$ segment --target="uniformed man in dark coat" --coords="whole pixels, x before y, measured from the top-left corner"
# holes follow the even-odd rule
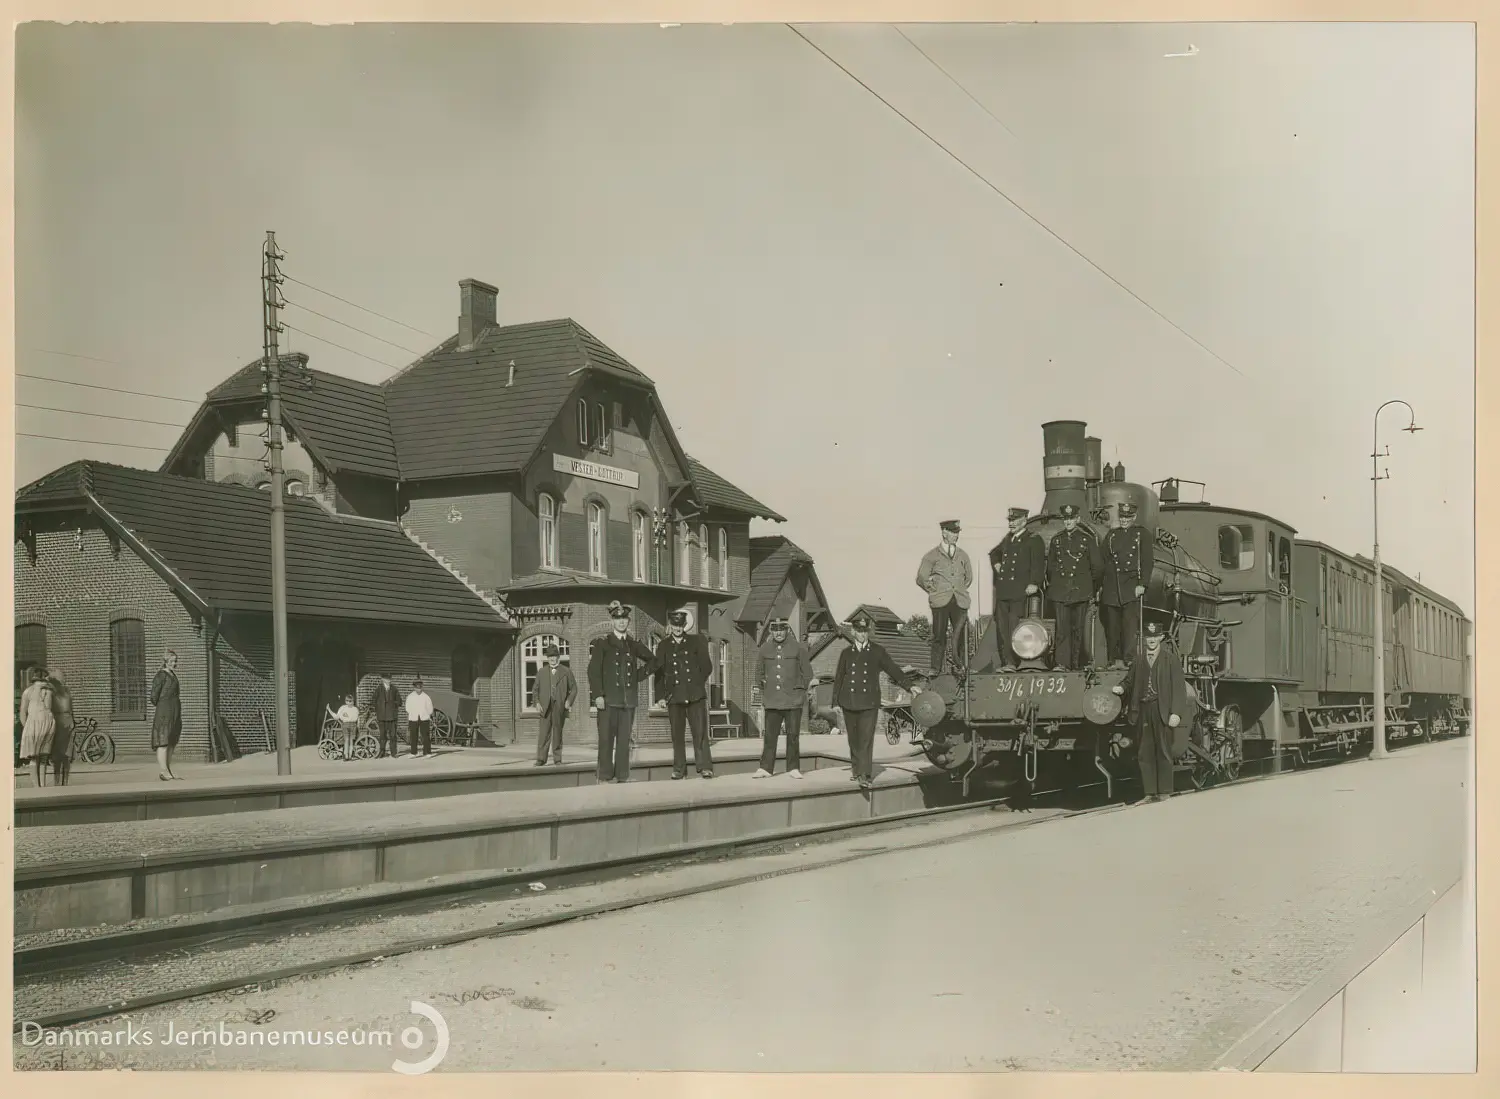
[[[854,636],[853,643],[840,653],[833,680],[833,701],[843,712],[849,741],[851,758],[851,779],[859,782],[862,788],[869,789],[873,781],[873,752],[875,732],[881,706],[880,673],[884,673],[904,690],[910,691],[914,682],[894,661],[885,649],[870,638],[872,620],[861,611],[850,623]]]
[[[1011,646],[1011,639],[1017,626],[1025,616],[1028,599],[1041,591],[1046,575],[1046,547],[1040,535],[1027,530],[1027,508],[1011,507],[1008,512],[1010,530],[991,554],[992,569],[994,574],[993,600],[996,640],[1003,671],[1014,671],[1020,659]]]
[[[1153,620],[1146,624],[1144,649],[1136,653],[1130,672],[1123,683],[1115,686],[1112,691],[1122,696],[1127,720],[1134,730],[1139,747],[1139,761],[1144,795],[1150,802],[1162,801],[1171,796],[1174,789],[1174,761],[1177,754],[1178,729],[1186,724],[1193,715],[1193,703],[1188,694],[1185,677],[1177,655],[1163,645],[1164,629],[1161,622]]]
[[[781,732],[785,731],[787,742],[786,766],[789,777],[801,779],[799,741],[802,714],[807,702],[807,688],[814,675],[807,649],[791,632],[786,617],[775,617],[770,624],[769,637],[758,651],[755,684],[760,689],[765,718],[762,753],[759,768],[752,777],[757,778],[770,777],[774,770],[776,751]]]
[[[613,632],[602,638],[592,647],[588,672],[590,695],[599,714],[599,738],[597,776],[599,782],[628,782],[630,778],[630,744],[639,682],[656,670],[656,657],[646,645],[628,634],[631,609],[617,601],[609,603],[608,612],[613,621]]]
[[[380,757],[385,757],[389,747],[389,757],[394,758],[398,755],[397,734],[396,728],[398,717],[403,708],[403,700],[398,688],[394,686],[391,672],[382,672],[380,684],[376,688],[371,701],[371,705],[378,723],[380,742]]]
[[[1077,670],[1081,663],[1088,604],[1095,593],[1102,569],[1098,544],[1092,534],[1078,525],[1079,508],[1073,504],[1064,504],[1060,510],[1065,529],[1056,534],[1048,547],[1046,567],[1047,596],[1052,601],[1056,617],[1055,671]]]
[[[694,761],[698,774],[704,778],[714,778],[707,724],[707,686],[713,667],[706,640],[699,634],[686,634],[687,616],[686,611],[674,610],[668,614],[669,634],[659,642],[655,653],[657,698],[666,701],[673,749],[673,779],[683,779],[686,773],[685,727],[690,725],[692,732]]]
[[[1110,667],[1122,669],[1134,658],[1143,599],[1154,564],[1154,550],[1152,541],[1145,529],[1135,524],[1137,506],[1128,500],[1117,505],[1121,524],[1108,531],[1102,548],[1103,572],[1099,600],[1100,613],[1105,632]]]

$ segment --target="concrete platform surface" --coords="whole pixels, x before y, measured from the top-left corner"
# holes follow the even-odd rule
[[[133,866],[234,853],[313,848],[368,842],[375,833],[412,837],[432,833],[449,833],[477,825],[547,823],[562,818],[621,816],[731,802],[845,791],[851,785],[848,767],[816,769],[798,780],[782,774],[758,781],[743,773],[703,780],[694,774],[681,781],[637,782],[475,794],[375,804],[356,803],[240,813],[206,822],[199,818],[169,818],[72,826],[38,826],[15,831],[16,880],[62,872],[81,873],[125,864]],[[886,763],[876,776],[877,785],[905,782],[929,767],[923,759]]]
[[[529,752],[524,759],[505,758],[501,749],[448,749],[430,757],[334,762],[313,758],[318,766],[300,770],[305,760],[294,760],[294,773],[288,776],[232,770],[232,766],[179,782],[160,782],[153,768],[145,780],[17,790],[14,821],[18,827],[111,823],[172,817],[203,816],[374,801],[384,801],[596,785],[596,764],[590,761],[536,767]],[[759,765],[759,744],[741,740],[725,742],[714,753],[716,775],[751,774]],[[827,766],[848,766],[847,742],[841,737],[821,737],[802,752],[801,767],[804,773]],[[632,754],[632,781],[671,780],[671,749],[651,748]],[[881,759],[920,758],[920,750],[909,745],[885,746]],[[773,770],[786,770],[784,752],[779,754]]]
[[[450,1043],[438,1071],[566,1071],[903,1072],[1042,1070],[1201,1070],[1285,1003],[1365,929],[1426,894],[1436,899],[1462,873],[1473,741],[1427,745],[1383,760],[1347,764],[913,851],[896,852],[499,939],[422,952],[279,986],[140,1011],[129,1020],[139,1030],[340,1030],[391,1033],[419,1025],[426,1039],[418,1048],[214,1044],[65,1050],[68,1067],[390,1070],[394,1058],[415,1062],[433,1051],[432,1027],[411,1014],[412,1000],[440,1011]],[[55,1065],[59,1051],[17,1045],[18,1064]]]

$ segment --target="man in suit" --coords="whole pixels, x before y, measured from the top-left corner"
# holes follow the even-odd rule
[[[1153,543],[1144,528],[1134,524],[1138,506],[1129,501],[1122,501],[1118,506],[1120,525],[1109,530],[1105,537],[1102,551],[1103,571],[1099,600],[1100,614],[1103,622],[1111,668],[1123,669],[1134,656],[1138,640],[1136,636],[1142,610],[1142,601],[1154,564]]]
[[[843,713],[848,734],[851,758],[851,780],[858,781],[862,789],[870,789],[873,782],[873,750],[875,733],[881,705],[880,673],[884,673],[904,690],[910,691],[914,681],[897,666],[886,650],[870,638],[872,623],[867,614],[859,612],[850,624],[854,636],[853,643],[840,653],[834,674],[833,700]]]
[[[687,614],[680,609],[668,614],[668,635],[659,642],[655,654],[655,673],[658,698],[666,701],[673,749],[673,780],[681,780],[686,774],[685,726],[691,726],[694,761],[699,776],[708,780],[714,777],[710,744],[707,729],[707,686],[713,667],[706,640],[699,634],[686,634]]]
[[[1123,698],[1127,720],[1135,731],[1143,790],[1147,801],[1158,802],[1170,798],[1174,789],[1174,763],[1177,753],[1178,729],[1188,723],[1193,714],[1184,674],[1176,654],[1163,645],[1164,629],[1161,622],[1154,620],[1146,623],[1144,649],[1136,654],[1126,680],[1112,689]]]
[[[950,636],[956,648],[961,644],[968,619],[969,591],[973,578],[970,560],[966,552],[957,546],[961,526],[958,520],[947,520],[940,524],[940,544],[927,552],[921,560],[915,582],[927,594],[932,617],[931,668],[938,675],[943,673]],[[954,663],[962,670],[964,659],[961,647],[954,655]]]
[[[787,739],[787,775],[801,780],[799,745],[801,718],[807,703],[808,685],[814,676],[806,647],[789,630],[789,623],[785,617],[775,617],[770,624],[769,639],[759,648],[755,677],[765,714],[765,725],[760,767],[752,778],[767,778],[774,772],[776,749],[783,729]]]
[[[539,713],[536,767],[547,765],[550,750],[552,761],[559,766],[563,763],[562,754],[563,732],[568,714],[576,695],[577,685],[571,669],[560,663],[560,653],[555,644],[548,643],[544,651],[545,663],[538,671],[535,689],[535,698]]]
[[[1081,663],[1088,604],[1094,595],[1102,569],[1098,544],[1092,533],[1078,525],[1079,508],[1070,502],[1059,509],[1065,528],[1056,534],[1047,548],[1046,567],[1047,596],[1052,601],[1056,618],[1055,671],[1077,670]]]
[[[600,783],[622,783],[630,781],[630,744],[640,681],[656,670],[656,656],[644,643],[629,635],[630,608],[615,600],[608,605],[613,631],[598,641],[592,648],[588,673],[591,697],[599,716],[599,735],[597,777]]]
[[[395,688],[391,674],[387,671],[381,675],[380,684],[376,687],[372,700],[372,706],[378,725],[380,745],[380,757],[385,757],[389,747],[389,756],[394,759],[398,754],[396,725],[403,701],[399,691]]]
[[[1027,530],[1028,509],[1013,506],[1008,510],[1009,532],[992,552],[991,559],[994,576],[993,602],[997,644],[1003,671],[1015,671],[1020,658],[1011,647],[1011,639],[1021,620],[1026,617],[1028,600],[1040,593],[1046,574],[1046,547],[1040,535]]]

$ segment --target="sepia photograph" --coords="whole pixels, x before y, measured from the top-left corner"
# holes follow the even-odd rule
[[[1434,22],[19,23],[15,55],[13,1068],[18,1072],[1419,1073],[1476,1073],[1476,25]]]

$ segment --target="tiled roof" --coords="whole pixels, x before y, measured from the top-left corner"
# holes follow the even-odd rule
[[[587,369],[653,389],[651,380],[570,318],[485,329],[474,347],[460,350],[456,336],[383,385],[393,439],[405,481],[518,471],[531,460]]]
[[[706,507],[726,509],[754,517],[784,522],[784,517],[773,511],[689,455],[688,460],[690,474],[699,499]]]
[[[883,624],[893,624],[905,622],[902,618],[890,609],[882,605],[860,604],[844,621],[849,622],[861,611],[867,613],[877,627]]]
[[[715,589],[634,581],[569,571],[547,571],[514,577],[505,587],[506,592],[558,589],[587,588],[592,589],[630,589],[660,593],[697,600],[724,601],[735,598],[728,593]]]
[[[881,632],[873,635],[872,640],[884,648],[899,667],[910,667],[922,670],[928,669],[931,663],[931,649],[929,644],[914,634]],[[830,636],[816,646],[809,655],[814,658],[832,645],[840,643],[847,645],[853,642],[841,632]]]
[[[401,475],[385,401],[385,391],[379,386],[301,366],[283,371],[282,400],[288,426],[332,472],[346,471],[396,480]],[[261,359],[248,364],[210,391],[205,404],[182,438],[184,442],[196,434],[194,427],[217,407],[261,398]],[[283,363],[305,363],[306,355],[282,356]],[[162,466],[165,470],[177,462],[181,443]]]
[[[773,609],[775,600],[786,581],[790,569],[796,564],[812,564],[813,558],[785,537],[771,536],[750,539],[750,582],[748,594],[737,616],[737,621],[758,623],[764,622]],[[814,572],[812,579],[819,598],[823,598],[820,584]]]
[[[270,496],[251,488],[93,462],[74,462],[19,490],[16,500],[17,513],[63,503],[96,504],[106,522],[128,533],[169,573],[169,580],[202,605],[227,611],[271,613]],[[334,516],[310,498],[286,499],[287,614],[293,617],[390,622],[487,629],[508,629],[506,619],[413,542],[397,524]]]

